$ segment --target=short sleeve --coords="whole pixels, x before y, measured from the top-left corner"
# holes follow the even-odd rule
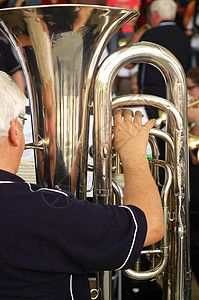
[[[35,253],[31,261],[27,261],[23,258],[24,264],[28,264],[30,268],[34,267],[44,271],[49,269],[53,272],[66,273],[70,274],[85,273],[94,271],[124,269],[134,266],[142,248],[146,237],[147,225],[144,213],[138,208],[134,206],[118,206],[98,204],[94,204],[88,201],[82,201],[75,198],[72,194],[45,188],[36,189],[32,184],[26,210],[24,214],[25,216],[19,225],[20,234],[23,235],[23,249],[29,252],[31,244],[31,253]],[[23,209],[25,205],[21,205],[21,209],[19,215]],[[22,196],[25,200],[26,193]]]
[[[132,206],[124,206],[120,207],[108,205],[94,204],[73,199],[68,207],[70,214],[66,213],[66,217],[64,217],[64,212],[60,218],[59,227],[57,233],[56,241],[58,249],[61,249],[61,253],[63,253],[63,261],[67,260],[67,267],[69,267],[71,272],[88,272],[104,270],[108,270],[123,269],[131,267],[134,265],[143,247],[146,235],[147,227],[145,215],[139,208]],[[59,251],[56,256],[62,258]]]

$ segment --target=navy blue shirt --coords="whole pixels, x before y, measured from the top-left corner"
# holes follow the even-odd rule
[[[87,201],[79,201],[71,194],[67,192],[54,190],[27,183],[19,177],[13,174],[0,170],[0,199],[1,203],[0,216],[0,238],[1,242],[0,253],[0,299],[18,300],[25,299],[60,300],[64,299],[85,300],[90,299],[90,293],[87,272],[122,269],[132,267],[136,261],[143,246],[147,229],[145,214],[135,206],[123,206],[119,207],[109,205],[93,204]]]

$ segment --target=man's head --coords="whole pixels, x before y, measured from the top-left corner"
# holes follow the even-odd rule
[[[192,67],[194,68],[190,68],[187,73],[187,87],[188,95],[192,96],[191,97],[191,98],[194,97],[194,99],[198,98],[199,100],[199,67]]]
[[[175,20],[177,10],[177,6],[175,2],[172,0],[154,0],[150,6],[150,12],[151,26],[154,27],[158,25],[161,21],[166,20]]]
[[[23,133],[23,118],[25,114],[25,104],[26,98],[16,83],[4,72],[0,71],[0,115],[1,113],[0,122],[0,168],[10,171],[16,172],[18,168],[20,162],[21,156],[23,152],[25,141]]]
[[[12,79],[12,78],[5,73],[1,71],[0,72],[0,112],[1,116],[0,121],[0,138],[7,136],[10,128],[10,122],[15,119],[21,116],[25,116],[25,105],[24,101],[27,99],[20,89]],[[19,121],[22,125],[22,122],[19,118]]]

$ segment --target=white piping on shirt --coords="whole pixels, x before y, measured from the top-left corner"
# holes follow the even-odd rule
[[[118,207],[123,207],[129,210],[130,211],[134,221],[135,225],[135,229],[133,238],[130,250],[129,251],[129,252],[125,261],[122,265],[122,266],[116,269],[117,270],[118,270],[122,269],[128,260],[132,252],[134,246],[137,233],[138,229],[138,225],[135,217],[134,214],[131,209],[127,206],[120,206]]]
[[[9,181],[0,181],[0,185],[1,184],[7,183],[6,184],[14,183],[15,182]]]
[[[70,278],[70,289],[71,299],[74,300],[74,298],[72,288],[72,278],[73,280],[72,275],[71,273]]]
[[[69,196],[65,193],[59,190],[52,189],[48,188],[44,188],[42,187],[35,191],[33,189],[32,191],[31,184],[27,182],[23,182],[26,183],[29,187],[30,191],[34,193],[37,192],[44,190],[52,192],[59,193],[68,197]]]
[[[25,181],[23,182],[21,182],[27,184],[31,192],[35,193],[40,191],[42,190],[46,190],[52,192],[59,193],[68,197],[68,194],[65,193],[59,190],[52,189],[48,188],[44,188],[42,187],[35,191],[32,189],[31,184]],[[0,184],[11,184],[16,183],[18,182],[8,181],[0,181]]]
[[[173,21],[167,22],[169,21],[164,22],[164,21],[160,23],[156,26],[158,27],[159,26],[166,26],[175,25],[177,24]]]

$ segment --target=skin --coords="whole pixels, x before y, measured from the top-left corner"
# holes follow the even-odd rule
[[[150,12],[150,23],[151,27],[155,27],[161,22],[165,20],[165,19],[166,18],[162,18],[159,14],[158,11],[152,11],[154,12]],[[166,19],[167,20],[173,21],[173,19]]]
[[[0,169],[16,174],[18,170],[21,159],[22,154],[23,154],[25,143],[25,138],[23,132],[23,128],[21,124],[19,123],[17,119],[11,121],[10,126],[8,137],[5,137],[3,142],[0,147]]]

